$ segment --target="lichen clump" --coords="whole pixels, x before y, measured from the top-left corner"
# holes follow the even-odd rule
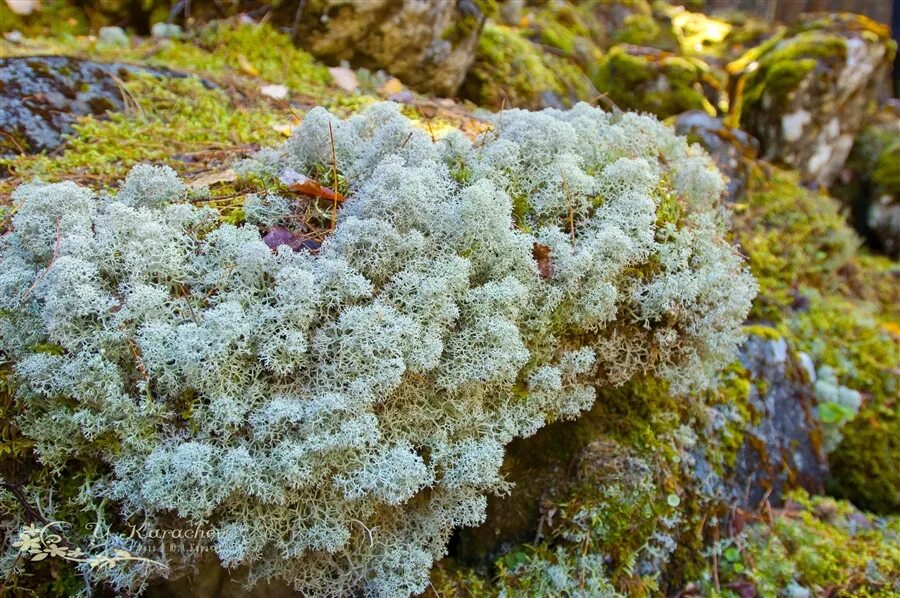
[[[51,472],[75,463],[92,463],[99,476],[81,488],[77,499],[90,510],[106,500],[150,529],[203,521],[216,531],[212,546],[225,567],[248,566],[249,582],[280,577],[304,594],[401,596],[424,591],[432,563],[443,555],[452,529],[482,522],[487,494],[505,489],[500,470],[506,444],[555,420],[575,417],[593,404],[596,386],[620,384],[641,373],[662,376],[676,394],[706,387],[734,352],[756,285],[725,238],[727,222],[718,204],[725,185],[707,155],[649,116],[610,114],[582,104],[569,111],[507,111],[495,118],[494,129],[472,143],[455,130],[436,143],[389,104],[379,104],[346,121],[315,108],[285,146],[241,167],[263,178],[290,168],[313,177],[337,165],[349,188],[332,233],[317,251],[271,248],[261,239],[260,219],[239,226],[220,222],[217,211],[188,202],[187,189],[170,169],[142,166],[132,171],[116,195],[99,196],[70,182],[24,185],[14,193],[17,211],[0,247],[0,348],[15,364],[21,430]],[[94,574],[125,590],[164,572],[151,565],[107,570]],[[176,568],[194,563],[196,553],[172,551],[146,555]],[[291,201],[268,201],[286,212],[265,218],[290,220]]]

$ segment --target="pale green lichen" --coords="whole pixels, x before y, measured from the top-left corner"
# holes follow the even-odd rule
[[[708,158],[651,117],[606,113],[583,104],[568,112],[504,112],[484,138],[472,144],[456,132],[436,142],[385,103],[347,121],[314,109],[281,152],[281,164],[316,177],[333,165],[331,137],[348,196],[330,236],[316,254],[267,247],[257,226],[222,224],[216,211],[183,202],[184,189],[167,170],[134,170],[115,196],[101,197],[72,183],[22,185],[14,196],[18,209],[2,242],[2,349],[15,363],[18,402],[29,404],[16,421],[52,477],[74,467],[96,472],[77,499],[90,511],[103,512],[110,501],[153,528],[168,521],[207,522],[219,533],[212,547],[226,566],[249,566],[249,582],[280,577],[305,594],[398,596],[425,590],[430,565],[443,554],[451,530],[482,520],[486,494],[506,488],[499,473],[505,444],[554,420],[574,418],[593,404],[595,390],[648,372],[664,377],[673,395],[706,387],[734,349],[756,285],[723,235],[727,224],[716,209],[724,184]],[[149,565],[103,571],[100,578],[120,588],[138,589],[160,571]],[[683,198],[686,211],[677,223],[658,223],[656,208],[671,193]],[[194,564],[194,552],[149,554],[179,571]],[[525,196],[530,207],[520,214],[531,233],[514,226],[512,196]],[[462,161],[471,173],[463,184],[452,178],[449,167]],[[535,260],[535,247],[546,247],[546,265]],[[108,545],[131,545],[114,534]]]

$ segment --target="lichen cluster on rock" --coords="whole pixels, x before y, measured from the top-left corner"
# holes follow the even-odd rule
[[[282,246],[273,254],[257,227],[288,226],[293,212],[285,199],[266,197],[267,211],[246,206],[248,224],[218,224],[216,211],[185,203],[187,190],[171,170],[141,166],[132,170],[115,196],[100,197],[71,183],[19,187],[11,232],[3,238],[3,351],[13,359],[19,400],[30,406],[17,422],[45,466],[60,473],[79,463],[101,461],[80,497],[94,510],[111,500],[156,528],[180,520],[214,526],[216,554],[225,566],[252,565],[251,581],[278,576],[305,593],[341,595],[360,589],[385,597],[422,591],[452,529],[482,521],[486,493],[505,488],[499,472],[506,443],[591,407],[597,385],[619,385],[638,374],[657,373],[676,394],[707,387],[736,345],[756,287],[724,236],[726,222],[717,208],[724,184],[707,156],[650,117],[609,114],[582,104],[569,112],[507,112],[495,119],[496,128],[474,144],[456,132],[435,143],[389,104],[378,105],[344,123],[321,109],[312,111],[279,155],[268,151],[242,169],[265,178],[288,168],[319,178],[337,163],[351,187],[330,236],[315,255]],[[121,588],[139,588],[158,571],[148,566],[101,575]],[[189,554],[155,555],[177,570],[196,558]],[[125,537],[112,536],[108,548],[134,547]]]

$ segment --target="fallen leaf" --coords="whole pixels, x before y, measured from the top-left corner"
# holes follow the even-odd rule
[[[550,247],[539,243],[534,243],[533,248],[533,256],[537,263],[539,273],[542,278],[550,278],[553,274],[553,270],[550,258]]]
[[[219,183],[232,182],[237,179],[237,173],[232,169],[228,169],[223,171],[204,174],[196,178],[189,182],[189,187],[192,189],[196,189],[204,187],[208,187]]]
[[[346,199],[342,194],[322,185],[314,180],[308,178],[301,182],[294,183],[288,186],[291,191],[297,193],[325,199],[336,202],[341,202]]]
[[[236,56],[238,64],[240,68],[244,73],[255,77],[259,76],[259,72],[253,64],[249,61],[245,55],[238,53]]]
[[[344,201],[344,196],[328,187],[326,187],[291,168],[286,168],[282,172],[279,178],[280,182],[294,192],[339,202]]]
[[[264,95],[272,98],[278,100],[284,99],[287,95],[289,90],[287,86],[278,84],[269,84],[261,87],[260,92]]]
[[[343,67],[332,67],[328,69],[336,85],[342,89],[349,92],[355,91],[360,85],[355,72],[351,69]]]
[[[294,129],[294,125],[290,124],[275,124],[270,126],[273,130],[281,134],[286,137],[290,137],[292,134]]]

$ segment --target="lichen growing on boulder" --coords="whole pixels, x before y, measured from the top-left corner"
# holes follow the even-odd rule
[[[582,104],[567,112],[505,112],[494,119],[495,130],[473,143],[453,131],[437,143],[386,103],[346,122],[314,109],[288,143],[265,160],[318,179],[337,165],[345,200],[330,235],[315,253],[281,246],[273,253],[256,225],[220,223],[217,211],[185,202],[185,189],[171,170],[134,170],[116,195],[101,196],[71,183],[20,186],[11,231],[2,239],[2,350],[13,359],[21,413],[16,421],[50,474],[33,492],[61,484],[51,474],[83,476],[77,493],[55,492],[56,510],[88,509],[114,521],[136,516],[151,529],[206,521],[217,533],[211,546],[225,566],[248,566],[249,582],[280,577],[303,593],[335,596],[360,591],[388,597],[423,591],[453,529],[483,520],[486,494],[506,488],[500,472],[505,444],[556,420],[573,418],[592,405],[596,387],[616,386],[640,374],[658,375],[674,395],[705,388],[732,355],[756,286],[725,237],[727,223],[718,208],[724,184],[707,156],[649,116],[609,114]],[[149,565],[94,573],[109,584],[134,590],[162,571]],[[176,575],[196,560],[192,551],[152,554]],[[112,535],[105,546],[137,548],[123,536]]]

